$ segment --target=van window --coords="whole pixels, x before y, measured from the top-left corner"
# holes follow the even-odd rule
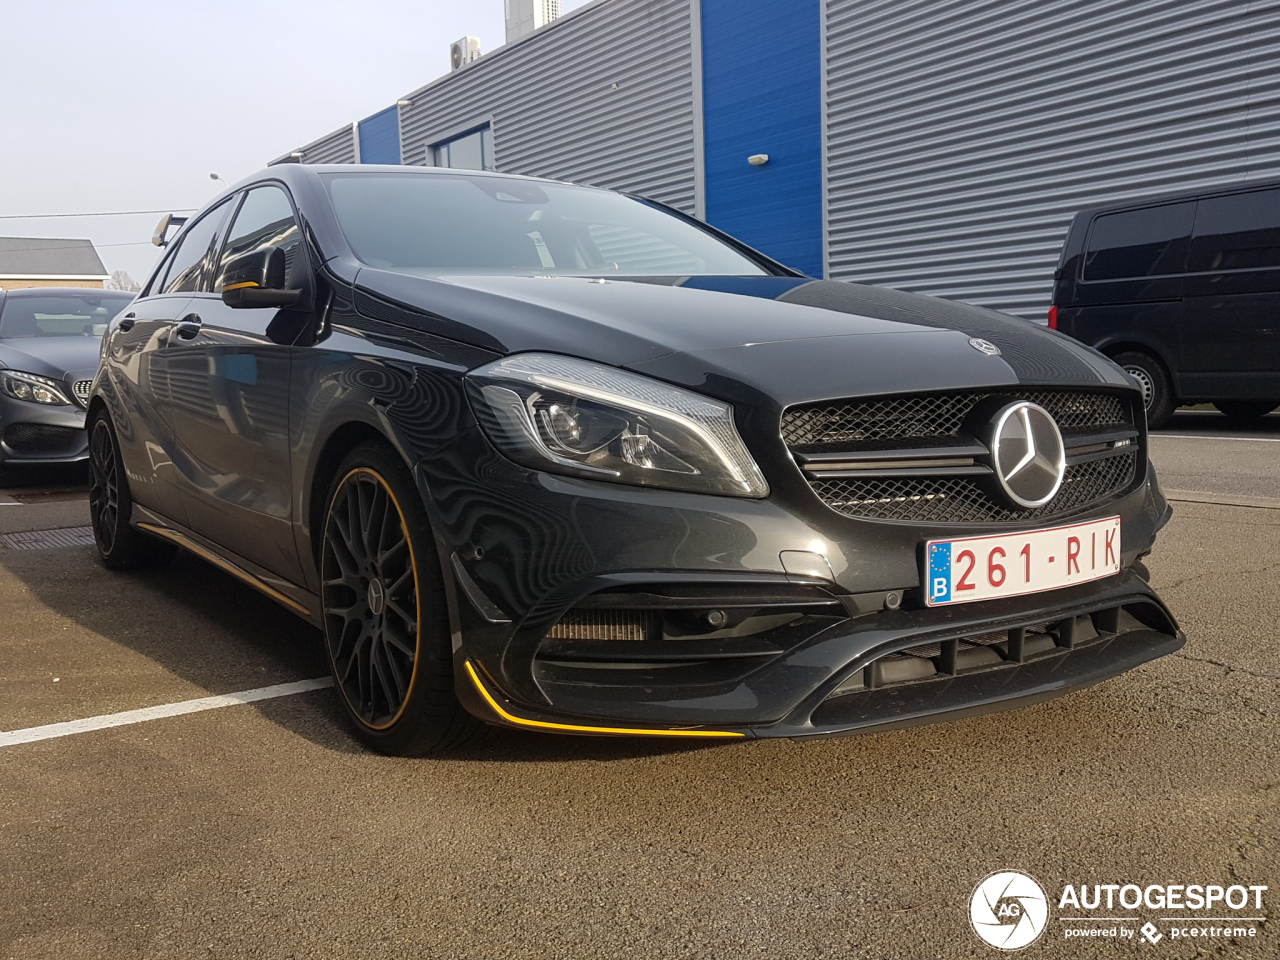
[[[1144,277],[1178,273],[1183,270],[1196,203],[1189,201],[1099,216],[1094,220],[1089,233],[1083,277],[1086,281]]]
[[[1199,202],[1188,267],[1189,272],[1200,272],[1271,267],[1280,267],[1280,188],[1204,199]]]

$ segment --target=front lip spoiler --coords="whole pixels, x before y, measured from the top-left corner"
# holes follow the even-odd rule
[[[749,732],[737,730],[719,730],[696,727],[674,728],[650,727],[617,727],[565,722],[561,720],[538,719],[521,716],[512,712],[510,707],[502,705],[497,698],[490,692],[472,661],[467,659],[463,665],[474,692],[479,695],[486,709],[484,718],[509,726],[552,733],[606,736],[644,736],[698,738],[742,739],[750,736]]]
[[[1015,709],[1050,700],[1104,681],[1150,661],[1177,652],[1186,642],[1181,630],[1171,634],[1149,629],[1129,632],[1078,648],[1063,655],[1003,669],[938,680],[856,692],[825,700],[807,717],[789,717],[773,725],[752,728],[756,737],[822,738],[885,731]]]
[[[492,693],[471,660],[462,662],[469,683],[467,693],[478,695],[484,709],[477,712],[474,697],[463,697],[482,718],[502,725],[552,733],[604,736],[641,736],[734,739],[816,739],[881,732],[1013,710],[1050,700],[1098,683],[1181,649],[1186,640],[1181,631],[1171,634],[1151,629],[1128,632],[1057,656],[1004,669],[959,676],[949,679],[853,693],[825,700],[807,717],[791,717],[773,724],[744,727],[733,730],[701,728],[621,727],[570,721],[565,718],[521,716],[529,710],[515,707],[500,693]]]

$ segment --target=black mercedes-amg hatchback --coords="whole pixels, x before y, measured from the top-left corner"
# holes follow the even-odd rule
[[[136,302],[110,325],[89,405],[93,524],[101,556],[112,569],[155,563],[186,547],[322,628],[337,690],[360,739],[385,753],[420,754],[464,743],[487,723],[567,733],[733,738],[824,736],[917,723],[1044,700],[1179,649],[1184,640],[1140,563],[1170,512],[1148,463],[1142,397],[1131,378],[1099,354],[1059,334],[973,306],[802,276],[684,214],[645,199],[553,181],[477,172],[395,167],[279,165],[243,181],[184,225]]]

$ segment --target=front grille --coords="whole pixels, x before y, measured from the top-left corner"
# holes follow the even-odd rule
[[[1007,522],[1051,516],[1088,505],[1128,486],[1133,481],[1137,457],[1135,452],[1069,466],[1058,494],[1045,506],[1029,510],[1011,508],[994,499],[980,482],[969,476],[931,477],[896,477],[857,479],[811,480],[813,488],[829,507],[847,516],[874,519],[948,523],[985,522]]]
[[[48,458],[73,456],[81,452],[86,445],[86,434],[85,429],[43,424],[16,423],[8,425],[4,434],[4,444],[17,456],[36,458]]]
[[[80,406],[87,407],[89,397],[92,384],[92,380],[79,380],[74,382],[72,391],[74,398]]]
[[[830,509],[852,518],[920,523],[1002,523],[1041,519],[1081,510],[1129,489],[1139,476],[1141,449],[1138,425],[1131,399],[1113,394],[1040,389],[1020,391],[975,391],[902,395],[847,400],[789,408],[782,417],[782,436],[792,453],[805,465],[804,475],[817,495]],[[980,430],[966,420],[980,404],[983,409],[1022,400],[1038,404],[1050,413],[1061,430],[1068,450],[1068,463],[1060,489],[1047,505],[1031,509],[1016,508],[998,493]],[[837,462],[846,453],[850,462]]]
[[[838,444],[948,437],[959,435],[965,419],[977,404],[993,396],[1010,400],[1027,400],[1043,407],[1053,416],[1060,429],[1132,424],[1125,404],[1114,395],[1056,391],[1022,391],[1005,395],[985,392],[918,394],[853,400],[789,408],[783,415],[783,440],[791,448],[823,444]]]

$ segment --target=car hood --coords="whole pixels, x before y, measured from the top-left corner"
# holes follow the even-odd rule
[[[1027,384],[1132,385],[1118,368],[1089,348],[1036,324],[971,305],[853,283],[778,277],[740,278],[726,277],[611,279],[517,276],[418,276],[365,268],[355,277],[355,305],[366,316],[420,329],[502,354],[533,351],[562,353],[643,372],[729,400],[756,399],[762,393],[780,404],[883,392]],[[984,340],[1000,352],[984,351],[971,340]]]
[[[74,337],[43,337],[0,339],[0,366],[60,380],[81,374],[84,379],[91,379],[98,367],[101,341],[93,337],[78,336]]]

